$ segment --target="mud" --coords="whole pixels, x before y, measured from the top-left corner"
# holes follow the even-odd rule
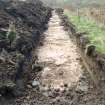
[[[24,91],[26,86],[26,84],[30,78],[32,60],[36,60],[37,58],[36,59],[32,59],[32,51],[35,50],[38,45],[40,41],[40,38],[42,34],[47,28],[47,24],[51,15],[51,8],[43,6],[42,2],[41,2],[37,0],[31,0],[27,2],[11,0],[1,0],[0,3],[0,95],[1,97],[4,96],[12,95],[12,97],[18,96],[18,93],[20,94],[21,92],[17,92],[18,89]],[[15,29],[16,27],[16,37],[12,44],[11,46],[10,43],[8,39],[7,39],[5,35],[7,34],[9,27],[12,22],[14,26]]]

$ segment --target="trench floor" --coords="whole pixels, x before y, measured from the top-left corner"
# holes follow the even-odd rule
[[[68,33],[65,30],[64,32],[63,26],[60,25],[61,21],[58,15],[54,12],[53,11],[53,15],[51,19],[50,18],[49,26],[48,30],[43,34],[45,34],[44,45],[38,48],[38,62],[44,64],[44,68],[42,72],[41,79],[42,84],[47,86],[48,87],[52,88],[57,89],[63,90],[63,86],[66,85],[68,85],[70,87],[76,84],[79,80],[83,72],[82,68],[81,67],[80,61],[81,57],[78,52],[77,47],[72,41],[69,37]]]

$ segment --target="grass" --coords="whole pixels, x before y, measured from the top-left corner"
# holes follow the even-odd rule
[[[98,25],[95,21],[87,19],[86,17],[81,16],[80,18],[76,15],[70,12],[66,11],[65,10],[65,15],[67,15],[72,23],[76,26],[77,30],[77,31],[82,32],[87,32],[88,33],[87,36],[89,39],[91,43],[91,44],[96,46],[96,49],[97,51],[102,53],[105,54],[105,26]]]

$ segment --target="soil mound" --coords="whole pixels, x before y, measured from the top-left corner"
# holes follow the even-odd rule
[[[10,92],[13,94],[11,95],[15,95],[15,94],[14,90],[18,90],[15,88],[19,87],[18,85],[22,83],[20,82],[19,81],[27,75],[29,75],[30,69],[31,68],[30,66],[32,62],[32,50],[36,48],[39,42],[41,34],[47,29],[47,24],[51,15],[51,8],[47,7],[44,7],[42,2],[38,0],[20,1],[16,0],[0,0],[0,94],[2,95],[6,95]],[[22,81],[27,81],[25,80],[24,80]]]

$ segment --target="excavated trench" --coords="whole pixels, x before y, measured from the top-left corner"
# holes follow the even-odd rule
[[[81,59],[80,53],[79,55],[76,45],[74,45],[70,39],[68,33],[63,30],[63,26],[60,26],[61,20],[60,20],[58,15],[54,12],[53,11],[53,15],[51,19],[50,20],[49,24],[49,28],[45,33],[44,45],[38,48],[38,62],[45,65],[42,72],[41,79],[42,84],[47,86],[48,87],[52,88],[57,89],[63,90],[64,86],[66,85],[70,87],[76,84],[79,80],[82,75],[83,71],[81,67],[80,61]]]
[[[60,26],[62,21],[56,12],[54,11],[53,10],[52,15],[48,25],[49,26],[47,31],[46,31],[42,37],[43,41],[42,39],[41,45],[32,53],[35,53],[35,58],[37,55],[37,62],[35,62],[35,68],[33,65],[33,71],[29,74],[32,76],[31,80],[27,85],[26,91],[23,96],[11,101],[10,100],[4,104],[4,103],[1,105],[105,105],[105,100],[104,96],[105,96],[103,92],[94,88],[93,82],[94,82],[91,78],[91,77],[83,65],[82,57],[76,44],[72,40],[69,36],[68,32],[64,30],[64,26]],[[36,71],[40,67],[41,67],[41,72],[40,70]],[[38,63],[38,68],[36,66]]]

